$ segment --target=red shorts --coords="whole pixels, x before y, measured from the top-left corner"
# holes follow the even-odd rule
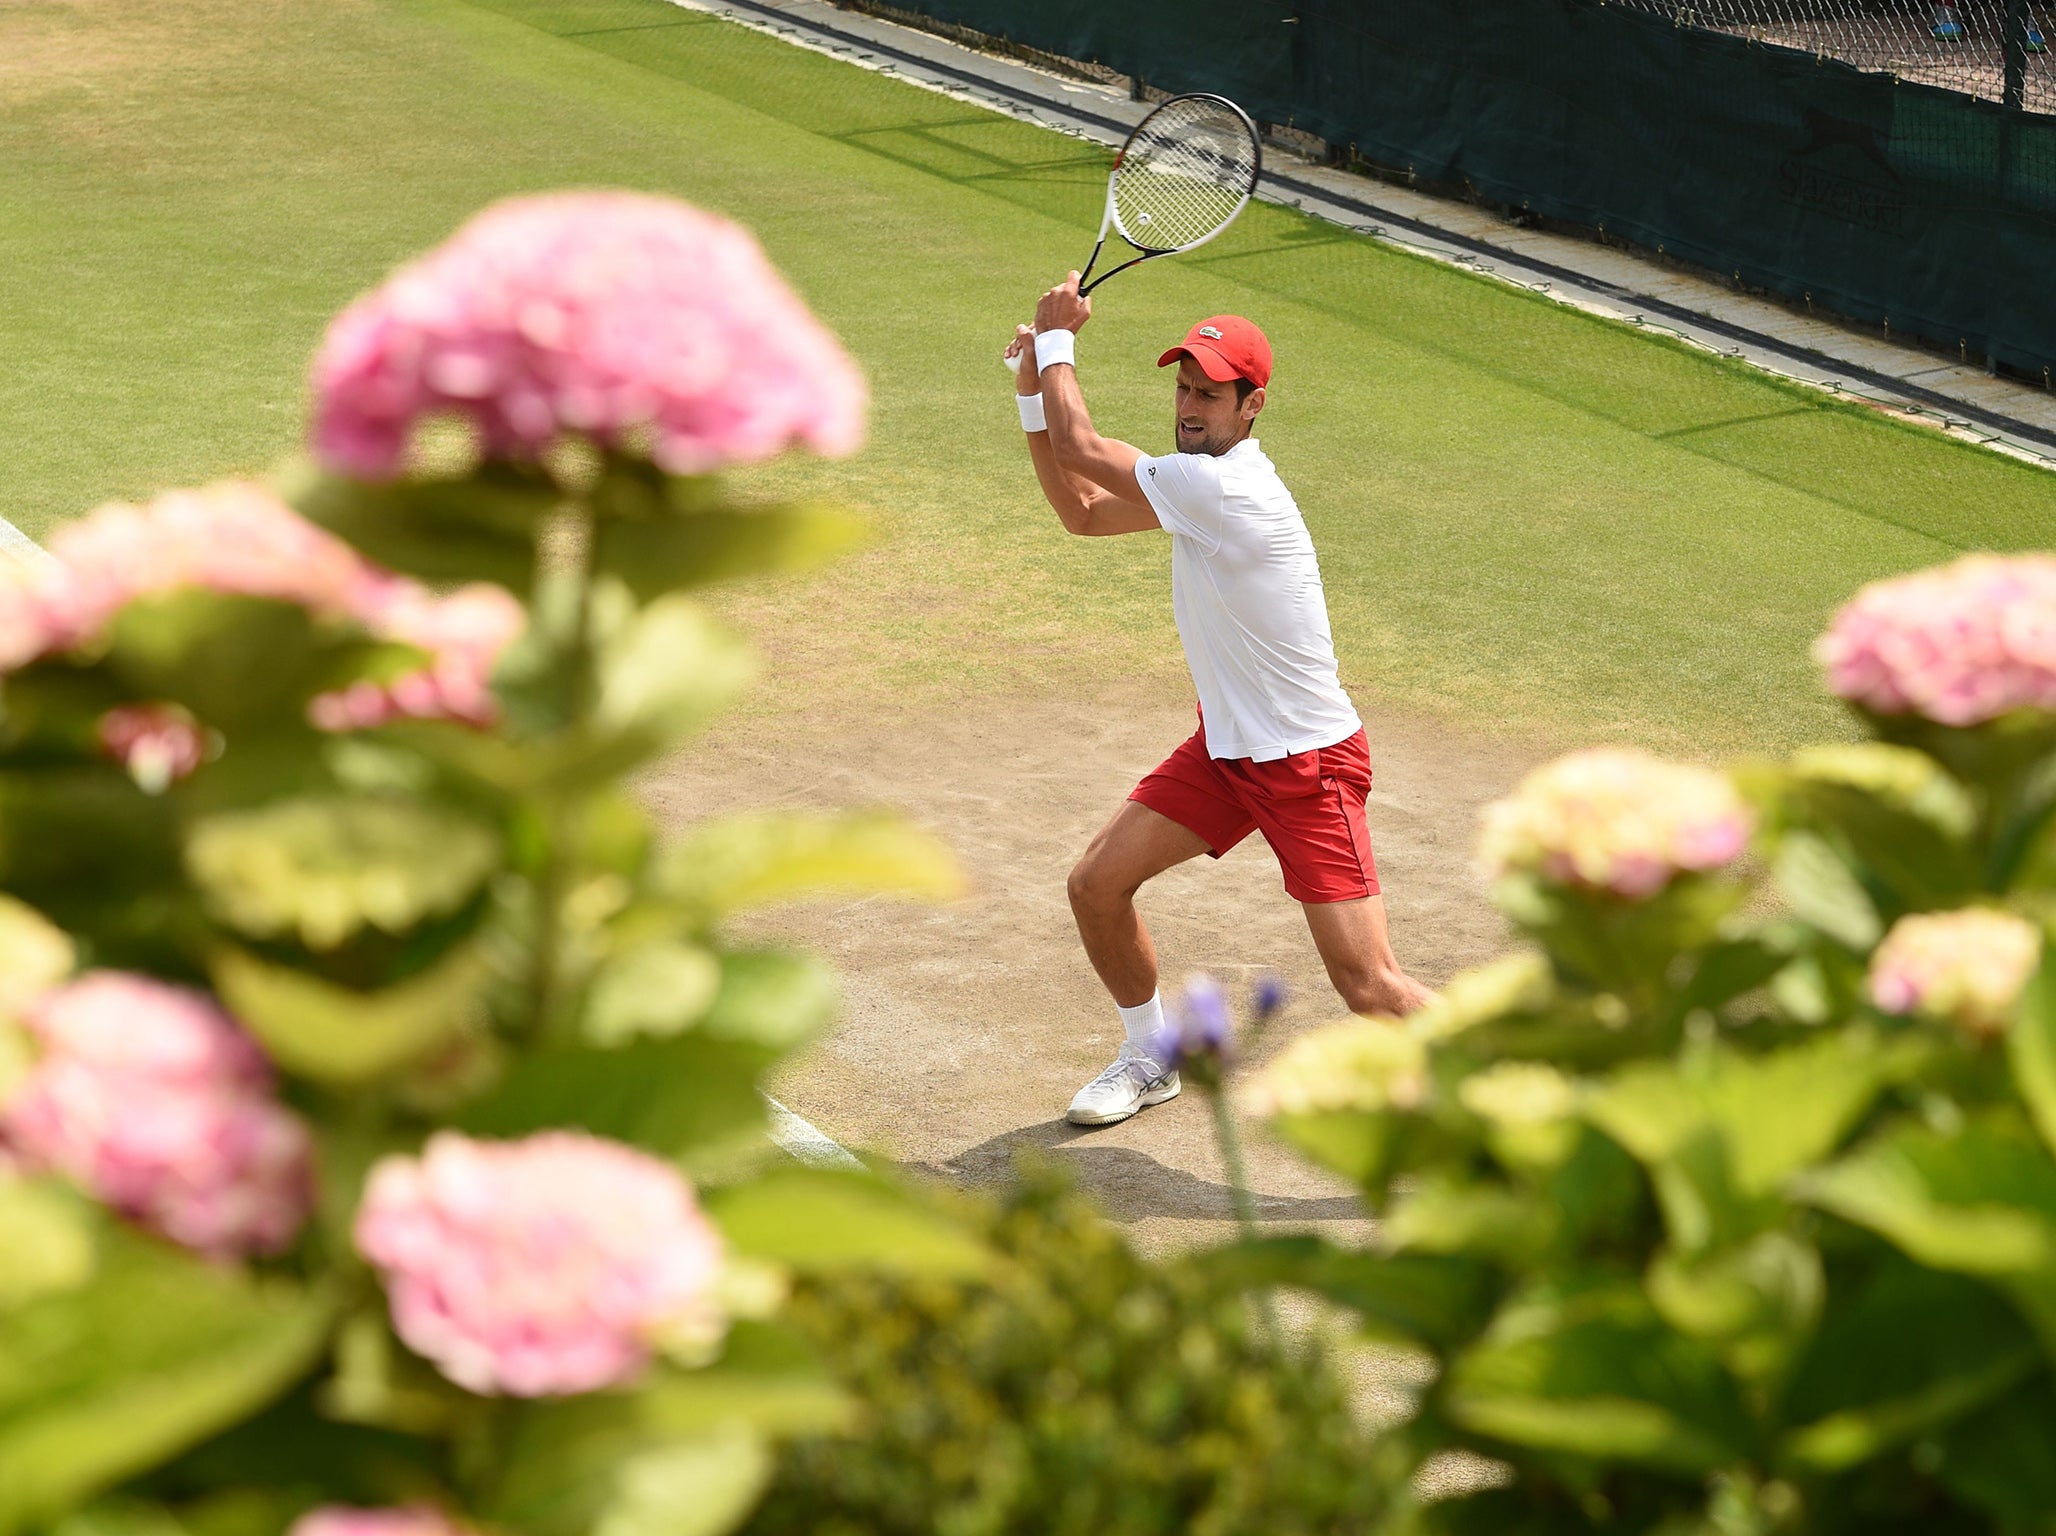
[[[1189,829],[1208,843],[1211,857],[1219,858],[1253,831],[1261,831],[1279,861],[1287,894],[1303,903],[1329,903],[1366,898],[1380,892],[1364,809],[1373,776],[1363,730],[1339,743],[1266,762],[1243,759],[1214,759],[1207,754],[1203,727],[1138,784],[1128,797]]]

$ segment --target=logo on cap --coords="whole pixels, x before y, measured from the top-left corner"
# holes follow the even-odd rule
[[[1222,339],[1223,332],[1212,326],[1200,326],[1197,331],[1197,335],[1213,339]]]

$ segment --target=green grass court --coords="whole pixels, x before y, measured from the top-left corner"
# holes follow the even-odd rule
[[[262,467],[298,441],[307,359],[333,310],[492,198],[521,190],[604,183],[670,191],[743,220],[868,369],[875,392],[872,446],[852,464],[785,464],[751,477],[768,488],[830,490],[873,511],[882,536],[872,551],[794,594],[753,592],[732,600],[777,656],[785,702],[891,689],[916,701],[1060,688],[1083,694],[1111,671],[1180,677],[1163,539],[1070,541],[1036,497],[995,354],[1036,293],[1087,254],[1104,187],[1104,152],[654,0],[186,0],[168,7],[20,0],[0,11],[0,313],[6,514],[33,535],[100,500]],[[1805,652],[1832,608],[1862,581],[1980,548],[2026,548],[2056,526],[2056,478],[1261,204],[1216,244],[1110,284],[1080,356],[1101,429],[1159,448],[1168,437],[1169,387],[1153,356],[1200,313],[1241,310],[1271,332],[1280,366],[1262,436],[1303,505],[1321,548],[1345,680],[1365,705],[1435,712],[1483,729],[1629,738],[1715,755],[1842,731]]]

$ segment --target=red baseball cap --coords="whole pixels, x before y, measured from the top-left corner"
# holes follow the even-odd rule
[[[1168,366],[1184,356],[1190,356],[1216,383],[1240,378],[1260,387],[1266,386],[1273,370],[1272,348],[1263,332],[1252,322],[1240,316],[1218,315],[1195,323],[1181,344],[1168,350],[1159,359],[1158,367]]]

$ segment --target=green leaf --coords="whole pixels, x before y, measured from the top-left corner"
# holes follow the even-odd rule
[[[1730,1380],[1712,1350],[1667,1328],[1632,1284],[1610,1282],[1588,1287],[1540,1287],[1506,1306],[1482,1340],[1454,1362],[1440,1396],[1442,1410],[1458,1426],[1508,1445],[1639,1465],[1687,1475],[1702,1475],[1748,1456],[1751,1438],[1747,1418]]]
[[[744,1254],[781,1263],[806,1274],[861,1269],[949,1278],[982,1276],[993,1262],[989,1250],[966,1229],[910,1193],[873,1175],[788,1167],[712,1194],[707,1207],[732,1245]]]
[[[1548,1202],[1531,1191],[1500,1184],[1433,1173],[1399,1198],[1384,1220],[1379,1238],[1390,1251],[1495,1259],[1516,1266],[1536,1261],[1548,1247],[1557,1233],[1556,1213]]]
[[[0,893],[0,1015],[12,1014],[33,998],[69,977],[76,965],[76,949],[70,937],[27,904]]]
[[[730,1426],[699,1439],[650,1449],[628,1458],[619,1469],[616,1491],[593,1528],[594,1536],[720,1536],[740,1525],[754,1508],[771,1478],[773,1459],[761,1438],[739,1426]]]
[[[674,1536],[681,1531],[725,1531],[752,1508],[769,1470],[769,1457],[752,1422],[750,1387],[725,1394],[721,1388],[689,1387],[677,1376],[657,1372],[637,1390],[524,1405],[510,1416],[510,1429],[477,1512],[496,1527],[542,1536],[593,1536],[616,1521],[632,1531],[650,1527],[653,1536]],[[739,1461],[744,1476],[727,1479],[704,1473],[704,1456],[711,1448]],[[675,1507],[674,1498],[690,1506],[696,1493],[724,1523],[704,1524],[690,1508]],[[708,1423],[705,1410],[725,1395],[728,1411]],[[682,1410],[681,1389],[699,1398],[696,1406]]]
[[[1939,1477],[1959,1498],[1986,1511],[2009,1532],[2048,1532],[2056,1512],[2056,1454],[2052,1454],[2052,1426],[2056,1426],[2056,1385],[2046,1376],[2027,1383],[1954,1422],[1943,1439]]]
[[[244,729],[276,728],[280,720],[298,722],[308,698],[356,678],[370,660],[392,649],[366,639],[352,623],[319,619],[296,604],[188,589],[132,601],[111,623],[105,665],[122,682],[130,697],[175,702],[234,740]]]
[[[1795,1190],[1802,1198],[1883,1235],[1922,1264],[1990,1278],[2018,1278],[2056,1270],[2056,1161],[2012,1118],[1996,1114],[1971,1122],[1952,1134],[1902,1122],[1837,1163],[1809,1174]]]
[[[751,653],[690,599],[672,595],[651,602],[602,645],[599,658],[599,690],[594,719],[600,731],[620,744],[618,749],[644,755],[668,746],[731,701],[756,673]]]
[[[362,1085],[410,1063],[481,1021],[491,968],[481,948],[468,944],[451,951],[431,968],[385,989],[360,992],[224,943],[213,950],[210,975],[226,1007],[249,1027],[282,1069],[295,1075],[338,1085]]]
[[[617,1048],[563,1046],[540,1049],[518,1058],[491,1093],[457,1113],[457,1127],[477,1136],[518,1137],[548,1128],[577,1128],[628,1142],[688,1163],[714,1158],[761,1134],[766,1115],[755,1085],[774,1054],[748,1043],[715,1038],[704,1027],[667,1040],[642,1039]]]
[[[1794,1194],[1882,1236],[1919,1263],[1999,1282],[2042,1333],[2052,1359],[2056,1359],[2056,1162],[2023,1122],[2001,1111],[1970,1122],[1951,1134],[1903,1122],[1868,1142],[1851,1155],[1796,1182]]]
[[[1849,851],[1859,867],[1893,897],[1900,909],[1922,910],[1955,905],[1980,886],[1979,872],[1969,842],[1977,816],[1969,794],[1931,758],[1910,749],[1876,742],[1817,745],[1793,755],[1790,783],[1805,819]]]
[[[1310,1290],[1359,1312],[1365,1332],[1373,1337],[1443,1349],[1473,1337],[1485,1323],[1495,1286],[1488,1267],[1468,1259],[1412,1254],[1377,1254],[1338,1248],[1317,1236],[1295,1236],[1252,1240],[1201,1253],[1193,1262],[1221,1282],[1253,1288],[1287,1286]]]
[[[817,815],[758,813],[707,820],[696,825],[664,857],[657,877],[664,894],[714,918],[785,899],[828,892],[892,892],[945,901],[963,893],[963,880],[953,856],[940,840],[889,814]]]
[[[11,1536],[233,1424],[277,1396],[314,1363],[327,1332],[332,1310],[325,1295],[283,1281],[255,1279],[239,1270],[202,1262],[167,1246],[110,1228],[102,1237],[102,1267],[90,1285],[45,1297],[0,1318],[0,1533]]]
[[[834,1381],[814,1347],[789,1327],[773,1322],[739,1319],[732,1323],[718,1361],[692,1370],[662,1372],[641,1392],[638,1410],[644,1421],[666,1437],[679,1438],[702,1434],[723,1424],[740,1421],[773,1436],[843,1434],[855,1427],[860,1406]]]
[[[46,912],[73,932],[89,932],[75,917],[97,912],[114,899],[179,879],[175,815],[166,798],[147,795],[113,765],[66,765],[37,769],[14,769],[0,774],[0,883]]]
[[[213,918],[243,935],[260,940],[295,939],[315,951],[333,950],[366,928],[393,935],[454,914],[473,900],[502,859],[500,843],[489,828],[454,812],[405,798],[322,796],[285,800],[256,809],[208,817],[197,824],[187,842],[186,865]]]
[[[2000,1396],[2038,1366],[2035,1338],[2011,1309],[1989,1289],[1960,1277],[1892,1260],[1853,1294],[1838,1298],[1796,1366],[1780,1403],[1781,1417],[1793,1427],[1779,1444],[1779,1465],[1815,1473],[1836,1472],[1852,1467],[1955,1421]]]
[[[723,986],[722,959],[702,946],[676,940],[657,940],[612,956],[601,966],[588,992],[583,1021],[584,1034],[597,1046],[619,1045],[641,1036],[666,1037],[689,1029],[703,1018]]]
[[[1876,907],[1858,879],[1824,839],[1807,831],[1789,832],[1776,853],[1773,868],[1777,888],[1795,916],[1850,949],[1867,953],[1881,938],[1884,928]]]
[[[1780,1377],[1812,1332],[1822,1309],[1825,1283],[1820,1257],[1811,1244],[1786,1231],[1768,1231],[1741,1245],[1690,1259],[1670,1252],[1659,1254],[1646,1276],[1645,1288],[1661,1317],[1681,1333],[1713,1344],[1730,1369],[1743,1381],[1761,1385]]]
[[[840,1004],[840,991],[833,968],[803,952],[773,950],[732,951],[722,957],[721,987],[699,1027],[708,1035],[783,1052],[814,1037],[831,1022]]]
[[[1556,997],[1556,986],[1548,961],[1543,955],[1530,951],[1509,955],[1459,973],[1446,984],[1432,1002],[1408,1019],[1410,1029],[1424,1040],[1439,1041],[1509,1017],[1528,1017],[1545,1011]]]
[[[98,1500],[84,1508],[72,1511],[49,1526],[47,1536],[192,1536],[190,1529],[162,1505],[124,1497],[112,1497]]]
[[[1674,1247],[1685,1255],[1741,1240],[1778,1215],[1774,1194],[1788,1177],[1832,1152],[1918,1045],[1886,1048],[1865,1030],[1820,1035],[1804,1044],[1752,1058],[1720,1045],[1680,1060],[1635,1062],[1587,1092],[1586,1118],[1649,1169]]]
[[[76,1289],[90,1280],[98,1264],[94,1219],[81,1198],[71,1190],[47,1181],[0,1172],[0,1317],[40,1298]]]
[[[2056,1155],[2056,952],[2056,946],[2046,945],[2039,968],[2024,990],[2018,1012],[2008,1034],[2007,1047],[2012,1076],[2046,1147]]]
[[[1681,875],[1652,896],[1638,900],[1554,885],[1531,876],[1509,876],[1495,884],[1492,898],[1513,921],[1544,945],[1560,971],[1598,988],[1649,1001],[1661,995],[1678,956],[1716,943],[1725,922],[1747,896],[1747,886],[1726,876]]]
[[[540,472],[502,463],[485,464],[463,479],[367,484],[328,474],[305,463],[291,467],[281,476],[281,495],[294,507],[382,565],[434,581],[490,580],[517,592],[528,588],[535,562],[535,544],[544,520],[562,501],[562,493]]]
[[[1630,1064],[1590,1092],[1584,1106],[1589,1120],[1647,1165],[1668,1161],[1702,1130],[1716,1131],[1725,1147],[1738,1191],[1750,1197],[1772,1192],[1791,1174],[1830,1153],[1857,1122],[1884,1085],[1910,1069],[1914,1050],[1884,1044],[1864,1030],[1827,1033],[1800,1045],[1751,1057],[1721,1046],[1679,1063],[1651,1062]]]
[[[678,589],[769,572],[811,569],[861,545],[867,532],[864,522],[838,507],[819,503],[795,503],[752,509],[707,510],[680,516],[606,522],[598,540],[596,569],[623,579],[638,598],[645,600]]]
[[[1720,1009],[1744,994],[1768,983],[1791,959],[1787,947],[1759,936],[1716,945],[1702,955],[1690,981],[1676,1002],[1681,1017],[1697,1009]]]
[[[1396,1114],[1352,1111],[1318,1111],[1280,1114],[1270,1122],[1271,1132],[1312,1161],[1364,1189],[1376,1202],[1391,1175],[1394,1158],[1404,1130]]]
[[[312,1502],[336,1502],[363,1507],[447,1501],[447,1442],[339,1420],[325,1410],[323,1384],[310,1377],[257,1413],[201,1443],[148,1476],[145,1486],[173,1499],[194,1536],[280,1536]],[[459,1390],[445,1384],[444,1390],[455,1400]]]

